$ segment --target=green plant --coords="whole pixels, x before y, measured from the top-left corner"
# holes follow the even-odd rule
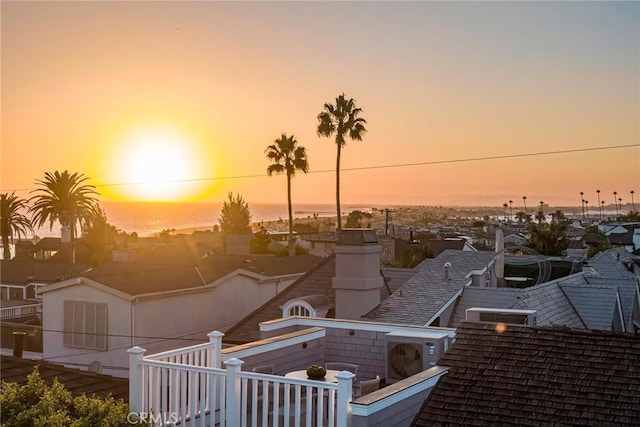
[[[51,386],[47,386],[42,379],[38,371],[35,369],[28,377],[27,383],[23,385],[3,381],[0,392],[0,424],[4,427],[41,427],[50,426],[71,427],[94,426],[106,427],[127,426],[128,405],[121,400],[116,400],[110,396],[103,399],[91,397],[84,395],[74,397],[56,378]]]
[[[239,193],[234,197],[231,191],[228,195],[228,200],[224,202],[221,213],[221,217],[219,220],[222,231],[228,234],[249,234],[251,231],[250,225],[251,215],[248,204]]]
[[[312,365],[307,368],[307,374],[309,378],[314,379],[321,379],[325,377],[326,373],[326,369],[323,367],[319,365]]]

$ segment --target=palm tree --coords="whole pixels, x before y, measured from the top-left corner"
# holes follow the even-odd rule
[[[600,201],[600,190],[598,189],[596,190],[597,194],[598,202],[598,206],[600,217],[601,221],[602,219],[602,207]]]
[[[506,203],[503,204],[504,210],[504,217],[506,223],[507,220],[507,210],[508,204]]]
[[[268,146],[265,151],[267,158],[273,162],[267,169],[267,173],[270,177],[274,173],[278,174],[285,171],[287,178],[287,192],[289,223],[289,256],[295,256],[295,245],[293,237],[293,224],[291,194],[291,178],[295,176],[296,171],[307,173],[309,168],[305,147],[299,146],[297,141],[293,135],[289,137],[283,132],[282,136],[274,141],[274,144]]]
[[[616,217],[618,216],[618,212],[617,195],[617,191],[615,191],[613,192],[614,200],[614,204],[616,211]]]
[[[525,215],[527,213],[526,202],[527,197],[525,196],[523,196],[522,199],[523,199],[524,211]]]
[[[13,191],[11,194],[3,193],[0,196],[0,229],[3,251],[3,259],[7,260],[11,258],[9,243],[13,243],[14,235],[18,238],[25,236],[27,231],[33,232],[31,221],[23,214],[19,211],[26,209],[26,200],[18,198]]]
[[[634,190],[631,190],[630,192],[631,196],[632,210],[632,212],[635,212],[634,193],[635,194]]]
[[[63,172],[55,171],[54,173],[46,172],[44,180],[37,180],[36,184],[42,187],[32,191],[38,193],[30,199],[35,203],[28,209],[32,216],[32,223],[41,228],[48,220],[50,231],[56,221],[60,222],[61,226],[69,228],[71,241],[76,237],[76,228],[78,224],[82,227],[89,225],[97,210],[97,200],[95,196],[99,195],[93,185],[83,183],[89,179],[82,174],[76,173],[70,174],[67,170]]]
[[[509,204],[510,216],[511,221],[513,221],[513,212],[512,205],[513,201],[511,200],[509,200]]]
[[[317,118],[319,123],[317,129],[318,136],[332,137],[335,133],[335,142],[337,146],[336,171],[336,192],[337,226],[337,232],[341,232],[340,184],[340,168],[341,150],[346,144],[346,136],[353,140],[361,141],[366,130],[365,126],[366,122],[365,118],[358,117],[362,110],[361,108],[356,108],[355,101],[351,98],[347,99],[343,93],[335,99],[335,105],[325,102],[323,111],[318,114]]]
[[[564,255],[564,251],[568,248],[569,241],[566,235],[569,224],[565,219],[557,222],[536,224],[532,223],[529,227],[529,237],[527,242],[527,246],[534,249],[540,254],[552,256],[559,256]]]

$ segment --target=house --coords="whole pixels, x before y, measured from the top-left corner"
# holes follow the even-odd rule
[[[480,284],[491,283],[495,286],[498,276],[497,267],[498,255],[494,252],[481,252],[446,250],[436,258],[424,260],[420,265],[415,268],[415,274],[376,307],[362,318],[369,321],[428,326],[439,326],[448,324],[455,302],[462,292],[463,288],[473,283]]]
[[[534,310],[536,314],[536,324],[541,326],[558,325],[581,329],[591,329],[630,332],[635,332],[640,319],[640,293],[636,276],[629,268],[633,269],[630,255],[622,249],[612,249],[598,254],[587,262],[586,266],[582,271],[523,288],[501,287],[466,287],[456,303],[453,316],[447,326],[457,328],[467,317],[467,310],[474,308],[492,309],[495,313],[506,312],[510,310]],[[507,266],[509,261],[518,257],[507,257]]]
[[[88,265],[59,263],[52,260],[14,259],[12,260],[0,260],[0,307],[1,337],[0,345],[4,349],[14,349],[13,332],[17,331],[26,332],[25,349],[31,352],[42,353],[42,305],[39,295],[39,290],[49,284],[57,282],[73,276],[87,269]]]
[[[411,426],[457,425],[637,425],[640,418],[640,374],[637,367],[640,356],[640,340],[635,335],[605,331],[579,330],[561,327],[531,327],[519,325],[504,325],[498,329],[496,323],[478,323],[464,322],[456,331],[456,341],[437,364],[447,371],[432,390],[414,420]]]
[[[455,329],[433,325],[447,325],[464,290],[488,288],[499,292],[504,266],[504,252],[485,253],[448,250],[413,269],[380,269],[380,247],[374,232],[344,229],[333,255],[320,262],[287,288],[223,333],[211,331],[208,343],[186,346],[154,355],[139,347],[129,348],[131,400],[133,410],[147,410],[150,406],[185,420],[207,418],[211,423],[224,421],[232,425],[283,424],[286,419],[293,425],[300,419],[301,425],[322,424],[364,426],[409,425],[436,384],[448,375],[448,368],[437,363],[450,347],[455,337]],[[346,373],[331,383],[287,377],[287,373],[298,372],[313,364],[324,364],[329,361],[347,361],[358,365],[356,376]],[[545,296],[537,288],[519,300],[536,309],[518,307],[514,310],[531,318],[544,308]],[[351,387],[360,381],[380,376],[382,388],[364,396],[353,397]],[[593,310],[591,302],[577,291],[574,302],[584,304],[571,314],[576,322],[581,322],[578,312]],[[614,257],[595,260],[601,270],[618,268]],[[608,301],[616,299],[621,290],[609,286],[603,294]],[[554,292],[565,292],[572,284],[569,277],[562,285],[555,283]],[[628,279],[626,264],[618,262],[623,268],[617,271],[623,281]],[[269,365],[271,374],[253,372],[254,367]],[[508,289],[515,301],[526,289]],[[163,392],[163,381],[172,382],[171,393]],[[219,398],[222,394],[227,399],[223,410]],[[587,269],[598,279],[595,267]],[[593,317],[593,322],[603,322],[601,318]],[[625,307],[620,304],[625,321]],[[274,392],[257,394],[266,389]]]
[[[213,254],[200,260],[189,253],[190,246],[159,245],[153,252],[136,256],[135,262],[113,261],[84,272],[76,277],[48,285],[41,289],[44,334],[43,341],[44,358],[73,366],[86,366],[98,360],[109,374],[124,376],[128,369],[128,361],[124,350],[135,345],[143,345],[151,351],[159,351],[206,339],[206,333],[215,329],[224,331],[266,301],[284,290],[294,281],[317,263],[319,258],[308,255],[288,257]]]
[[[606,230],[605,233],[611,245],[615,247],[623,247],[629,252],[633,252],[638,249],[640,249],[640,223],[622,223],[601,227]]]

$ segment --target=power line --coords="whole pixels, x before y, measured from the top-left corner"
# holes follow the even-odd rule
[[[517,158],[542,156],[607,150],[640,147],[640,144],[629,144],[627,145],[620,145],[600,147],[583,148],[562,150],[516,154],[489,156],[457,159],[416,162],[410,163],[388,164],[346,168],[342,168],[341,171],[356,171],[407,167],[446,164],[471,162]],[[196,178],[173,180],[168,180],[167,183],[187,183],[226,180],[257,178],[263,178],[268,176],[265,174],[253,174],[251,175],[237,175],[216,177]],[[112,183],[96,184],[95,187],[110,187],[144,185],[149,183],[143,182],[127,182],[123,183]],[[32,188],[7,189],[0,191],[7,192],[17,192],[38,190],[33,186]],[[334,168],[321,170],[309,171],[310,174],[317,173],[326,173],[335,172]]]

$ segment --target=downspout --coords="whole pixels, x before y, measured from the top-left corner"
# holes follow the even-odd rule
[[[130,345],[132,348],[135,344],[134,335],[135,330],[134,309],[134,305],[138,303],[138,298],[133,296],[130,300]]]

